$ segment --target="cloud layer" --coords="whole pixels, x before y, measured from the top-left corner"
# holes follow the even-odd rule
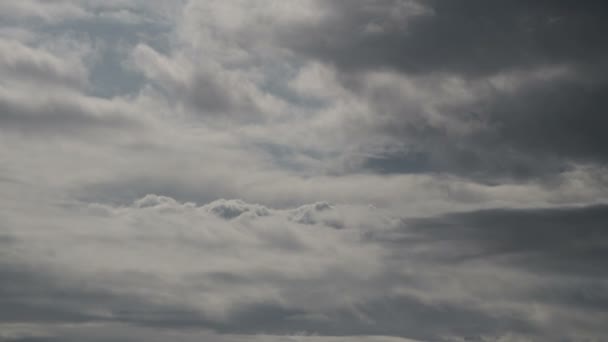
[[[472,0],[457,4],[434,0],[308,1],[90,0],[25,1],[0,3],[0,341],[158,340],[263,341],[581,341],[606,339],[606,275],[608,198],[606,118],[606,5],[596,1],[516,1],[500,4]]]
[[[111,206],[99,204],[72,205],[32,220],[14,220],[2,235],[3,321],[20,334],[40,332],[61,340],[61,331],[78,336],[83,330],[110,340],[100,327],[120,325],[129,334],[147,334],[152,328],[181,335],[181,329],[200,329],[230,334],[309,334],[357,336],[388,335],[425,340],[454,340],[462,336],[482,341],[523,335],[536,339],[602,337],[606,304],[605,251],[608,238],[603,230],[608,214],[606,206],[552,209],[486,210],[424,218],[400,219],[374,207],[318,203],[281,211],[239,201],[218,200],[205,205],[178,202],[168,197],[149,195],[128,206]],[[66,327],[83,325],[72,333]]]

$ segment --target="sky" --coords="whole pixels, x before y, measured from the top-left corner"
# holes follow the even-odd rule
[[[608,69],[608,8],[605,1],[367,0],[0,0],[0,342],[150,341],[271,342],[322,342],[607,341],[608,335]]]

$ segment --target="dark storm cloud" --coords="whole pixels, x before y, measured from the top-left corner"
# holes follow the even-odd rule
[[[498,144],[508,144],[514,148],[533,154],[547,154],[576,161],[595,161],[606,163],[608,156],[608,138],[602,128],[608,126],[608,101],[605,95],[608,90],[608,78],[596,83],[579,80],[568,79],[533,84],[512,94],[497,94],[491,99],[488,107],[481,105],[479,111],[488,113],[493,126],[489,133],[489,140],[494,140]]]
[[[0,310],[0,323],[33,323],[42,324],[57,323],[68,324],[102,322],[127,322],[147,326],[176,327],[210,325],[200,315],[179,307],[160,305],[136,296],[131,296],[109,291],[103,285],[103,281],[93,281],[83,278],[81,282],[67,281],[62,279],[52,272],[20,265],[0,265],[0,302],[4,310]],[[128,277],[133,281],[150,281],[155,276],[136,272]],[[107,280],[119,275],[106,274]]]
[[[367,99],[375,118],[376,133],[389,135],[407,146],[404,150],[376,154],[363,162],[362,168],[383,173],[452,173],[483,181],[494,181],[507,178],[520,180],[558,174],[579,164],[605,164],[608,144],[602,131],[608,106],[604,96],[608,82],[605,62],[608,52],[606,5],[600,1],[516,1],[496,3],[484,1],[451,2],[447,1],[405,1],[351,2],[330,1],[322,3],[327,15],[318,24],[297,26],[280,33],[281,43],[306,56],[312,57],[335,66],[342,72],[339,79],[346,88]],[[426,100],[405,96],[395,89],[396,85],[370,88],[366,72],[396,70],[420,88],[434,82],[440,85],[428,90],[441,96],[442,77],[457,77],[465,81],[459,86],[472,92],[478,99],[472,102],[435,106],[435,111],[461,125],[477,126],[465,134],[453,134],[450,125],[433,124]],[[563,75],[523,81],[531,73],[550,73],[549,68],[562,68],[569,71]],[[511,90],[496,85],[492,77],[510,74],[516,83]]]
[[[347,308],[316,314],[302,309],[285,307],[277,303],[264,302],[242,306],[227,319],[217,320],[183,308],[154,304],[154,300],[122,295],[103,290],[101,284],[80,284],[62,281],[52,274],[39,270],[18,269],[3,267],[0,271],[0,299],[3,309],[0,313],[0,323],[26,323],[34,326],[48,324],[72,324],[75,329],[80,324],[125,323],[136,327],[173,330],[210,329],[219,333],[253,335],[263,333],[273,335],[293,334],[297,332],[327,336],[365,336],[370,335],[397,336],[427,340],[443,340],[442,336],[468,336],[477,337],[487,333],[500,334],[509,331],[527,333],[536,332],[535,328],[522,318],[490,313],[449,303],[426,303],[414,297],[402,296],[391,296],[358,303],[355,309]],[[250,282],[253,286],[258,280],[231,274],[220,275],[209,274],[200,279],[206,282],[219,281],[226,286],[239,285]],[[100,331],[93,337],[102,339],[112,335],[108,332]],[[144,274],[132,274],[129,278],[150,277]],[[22,341],[18,338],[4,339],[0,337],[0,341]]]
[[[247,308],[236,315],[229,325],[216,324],[214,328],[221,332],[231,333],[254,334],[260,330],[272,334],[289,334],[295,331],[300,331],[327,336],[363,336],[374,335],[395,336],[432,341],[446,341],[442,336],[466,336],[474,339],[486,334],[503,334],[508,331],[517,331],[523,333],[533,333],[536,329],[523,319],[506,315],[495,315],[475,309],[452,304],[437,304],[425,303],[414,297],[400,296],[388,296],[377,300],[362,302],[357,305],[356,310],[340,310],[329,312],[318,318],[304,311],[282,308],[277,305],[257,305]]]
[[[502,178],[527,179],[555,175],[571,169],[577,165],[606,165],[608,153],[608,140],[603,130],[608,124],[606,117],[608,103],[604,95],[608,89],[608,79],[598,82],[569,77],[551,81],[534,81],[513,91],[490,90],[477,101],[472,104],[443,108],[445,115],[481,127],[463,135],[453,135],[444,127],[434,126],[420,114],[420,120],[410,124],[404,117],[413,114],[399,100],[382,98],[387,101],[377,100],[376,108],[392,114],[387,124],[380,127],[381,131],[405,142],[409,148],[403,151],[381,153],[369,158],[363,166],[377,172],[392,173],[447,172],[484,181],[490,181]]]
[[[2,265],[0,269],[0,300],[3,308],[0,312],[0,322],[72,322],[70,323],[93,321],[95,317],[84,312],[79,307],[106,299],[101,296],[85,295],[82,290],[76,291],[72,288],[59,286],[56,279],[39,271],[30,270],[14,265]]]
[[[446,255],[445,262],[465,262],[477,259],[506,257],[500,262],[512,263],[519,268],[528,269],[533,272],[545,272],[564,275],[568,274],[595,277],[599,280],[608,276],[608,232],[605,228],[608,224],[608,205],[599,205],[590,207],[574,208],[534,209],[519,210],[513,209],[499,209],[450,214],[441,217],[404,221],[409,235],[412,230],[421,235],[411,240],[403,240],[413,243],[419,238],[452,243],[455,246],[465,246],[460,250],[451,250]]]
[[[605,228],[608,224],[608,205],[543,209],[497,209],[448,214],[436,217],[405,220],[400,234],[390,233],[385,240],[381,234],[371,233],[370,238],[383,240],[394,251],[396,260],[415,259],[427,270],[437,267],[464,271],[469,266],[481,268],[489,264],[498,272],[517,270],[532,277],[527,280],[509,280],[496,289],[502,298],[513,303],[534,303],[552,308],[556,312],[577,312],[604,317],[608,306],[606,281],[608,277],[608,233]],[[503,327],[494,326],[497,336],[508,332],[530,336],[536,336],[534,340],[562,336],[568,331],[572,332],[578,324],[592,334],[597,333],[602,336],[601,320],[584,322],[556,314],[551,321],[555,330],[550,331],[526,320],[509,322],[507,318],[499,319]],[[467,332],[467,325],[448,318],[448,328],[457,330],[454,336],[467,336],[475,341],[480,333],[479,326]],[[473,276],[472,281],[484,287],[489,278]],[[401,280],[417,283],[422,279],[419,275]],[[492,301],[487,292],[481,290],[480,295],[483,301]],[[434,317],[434,322],[441,322],[440,315]],[[525,283],[536,277],[543,280]],[[572,340],[579,340],[583,337],[572,337]],[[493,322],[479,325],[486,327]],[[430,336],[423,336],[431,340],[436,339]],[[419,321],[420,326],[427,321]]]
[[[571,63],[575,64],[601,62],[608,52],[608,38],[603,34],[608,28],[605,18],[606,4],[602,1],[528,1],[522,0],[497,3],[479,0],[458,2],[444,1],[419,1],[385,0],[372,3],[364,1],[333,1],[323,2],[328,11],[327,19],[312,27],[301,27],[285,32],[285,44],[299,51],[326,61],[346,70],[373,69],[394,69],[407,73],[449,72],[471,76],[477,76],[511,69],[526,68],[536,65]]]

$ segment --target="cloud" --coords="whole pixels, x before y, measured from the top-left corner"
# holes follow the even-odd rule
[[[0,5],[0,341],[202,340],[221,341],[505,341],[606,340],[606,233],[607,208],[606,141],[602,131],[606,82],[604,4],[514,1],[499,5],[473,0],[457,5],[436,1],[284,1],[114,0],[101,2],[88,0],[24,1]]]
[[[25,0],[18,2],[5,2],[0,5],[2,15],[2,19],[7,21],[18,20],[34,21],[41,20],[44,22],[56,22],[67,19],[87,16],[83,8],[72,2],[60,0],[52,3],[36,0]]]
[[[411,228],[435,239],[447,241],[467,241],[467,246],[462,251],[462,258],[489,258],[506,256],[505,262],[511,262],[509,256],[517,256],[511,260],[521,267],[528,267],[537,272],[557,272],[563,275],[570,272],[598,274],[603,267],[601,256],[604,252],[604,239],[603,225],[608,219],[608,208],[604,205],[579,208],[533,209],[521,210],[497,209],[445,215],[446,216],[417,220],[405,224]],[[578,266],[567,268],[570,262]],[[455,255],[451,255],[452,260],[458,260]],[[527,259],[534,259],[538,264]]]
[[[243,94],[238,94],[239,81],[231,78],[229,74],[218,68],[211,66],[206,70],[199,65],[195,68],[189,65],[187,60],[177,62],[156,52],[149,47],[140,44],[134,51],[134,62],[149,79],[155,80],[160,87],[167,92],[170,98],[179,100],[201,114],[220,113],[239,111],[241,106],[246,111],[256,111],[253,107],[247,108],[248,97]]]
[[[418,81],[405,78],[361,91],[380,113],[369,129],[393,138],[393,143],[378,152],[371,151],[371,157],[362,165],[377,171],[395,173],[445,172],[483,180],[510,179],[525,179],[554,176],[580,165],[605,165],[602,136],[596,129],[605,104],[596,91],[600,92],[606,81],[588,81],[585,75],[564,71],[540,70],[536,76],[505,75],[503,79],[497,77],[483,83],[450,82],[460,89],[447,88],[451,84],[445,78],[431,79],[431,87],[423,90],[408,88],[415,87]],[[426,91],[431,91],[436,87],[440,97],[430,97]],[[516,85],[510,85],[508,79],[515,79]],[[374,84],[366,80],[365,85]],[[401,91],[398,87],[408,87]]]
[[[100,205],[84,208],[89,227],[98,226],[100,231],[89,230],[81,248],[71,248],[69,253],[63,252],[72,239],[80,240],[78,232],[66,225],[47,236],[35,227],[26,230],[38,236],[31,240],[19,233],[23,229],[11,228],[9,236],[19,235],[4,253],[18,271],[3,268],[6,277],[15,280],[4,282],[2,298],[24,298],[27,294],[39,293],[30,300],[14,302],[15,309],[5,314],[24,312],[24,317],[7,317],[11,321],[22,321],[35,309],[44,321],[44,312],[66,312],[64,322],[126,319],[145,324],[151,314],[151,320],[174,317],[173,311],[184,312],[184,321],[174,324],[201,325],[232,332],[239,326],[229,322],[231,317],[241,315],[244,322],[250,321],[249,307],[259,306],[281,315],[301,312],[299,306],[322,309],[335,306],[329,302],[348,301],[348,297],[327,293],[325,303],[311,297],[322,293],[317,290],[301,292],[288,284],[311,278],[314,284],[316,277],[324,278],[327,271],[335,269],[345,281],[374,273],[374,247],[358,246],[356,240],[345,239],[345,234],[323,226],[313,227],[292,223],[286,211],[271,210],[237,201],[220,201],[202,206],[179,203],[169,198],[150,195],[127,207],[111,207]],[[238,218],[226,214],[227,203],[256,209],[262,216],[241,214]],[[45,267],[34,260],[45,254],[49,247],[55,255]],[[107,243],[116,238],[131,246],[126,249],[119,244],[111,248]],[[11,252],[20,246],[28,246],[28,255]],[[149,253],[157,249],[154,257],[159,263],[149,264]],[[57,292],[67,296],[59,303],[53,303]],[[265,330],[255,325],[248,325],[247,332]],[[78,278],[85,282],[86,290],[73,283]],[[266,276],[279,287],[264,285]],[[349,263],[360,258],[356,272]],[[9,285],[16,282],[31,284],[15,288]],[[48,271],[34,272],[34,268],[49,267]],[[201,261],[193,264],[187,261],[191,256]],[[167,243],[164,253],[156,248]],[[77,302],[85,306],[82,311],[76,307]],[[62,315],[48,313],[56,320]],[[178,292],[169,289],[175,286],[182,289]],[[95,298],[106,298],[97,304]],[[277,324],[267,329],[280,329]],[[358,255],[365,250],[372,254]],[[156,319],[152,312],[160,312]]]
[[[250,124],[265,121],[279,116],[284,104],[282,100],[262,90],[260,84],[245,71],[240,69],[232,70],[212,59],[200,57],[197,51],[180,51],[171,56],[165,56],[145,45],[139,45],[132,52],[132,63],[151,83],[160,89],[177,111],[196,116],[209,124],[216,125],[220,123],[229,122],[233,124]]]
[[[415,219],[400,219],[378,209],[319,203],[292,209],[272,209],[240,201],[219,200],[208,204],[181,203],[165,196],[148,195],[128,206],[110,206],[102,204],[79,204],[53,210],[53,217],[39,217],[45,225],[13,218],[4,238],[1,297],[12,309],[3,311],[3,322],[26,323],[43,330],[49,324],[72,324],[74,329],[63,329],[68,336],[93,324],[128,324],[125,331],[135,333],[162,326],[169,333],[180,333],[180,327],[207,328],[226,334],[294,334],[300,331],[325,335],[390,335],[423,340],[449,340],[449,336],[499,336],[514,332],[539,339],[567,332],[546,330],[551,326],[562,326],[574,335],[578,331],[602,336],[600,322],[590,317],[603,310],[602,260],[600,256],[606,239],[602,231],[607,209],[603,206],[578,208],[478,211]],[[577,323],[574,316],[587,317],[585,326]]]
[[[79,135],[86,132],[93,133],[114,130],[136,130],[142,123],[117,104],[98,99],[82,97],[74,94],[64,94],[44,95],[33,101],[27,101],[18,94],[13,94],[5,89],[0,88],[0,120],[3,130],[11,132],[21,132],[26,134],[65,135]]]
[[[379,342],[415,342],[414,340],[401,338],[378,336],[353,336],[337,337],[296,334],[288,336],[277,336],[260,334],[252,335],[234,335],[218,334],[211,331],[194,329],[178,332],[148,327],[141,327],[122,324],[102,323],[96,323],[75,328],[68,325],[49,325],[42,328],[24,324],[6,324],[2,326],[7,341],[79,341],[85,338],[90,341],[106,341],[110,339],[114,341],[131,341],[135,340],[158,341],[165,341],[169,339],[178,339],[182,341],[194,341],[233,342],[256,341],[285,342],[342,342],[346,341]]]
[[[350,90],[369,111],[361,119],[351,114],[345,121],[351,123],[347,132],[359,138],[350,140],[369,158],[346,154],[351,169],[346,172],[359,172],[363,169],[390,173],[435,172],[457,174],[488,182],[512,181],[557,175],[577,164],[605,164],[602,152],[593,150],[604,145],[594,128],[599,119],[595,112],[602,112],[603,101],[594,95],[605,85],[603,57],[606,53],[600,34],[604,23],[598,3],[576,5],[515,2],[502,6],[492,6],[478,1],[456,6],[435,2],[383,1],[373,5],[361,3],[346,5],[330,1],[320,7],[325,14],[318,19],[295,24],[288,29],[277,30],[278,44],[336,69],[340,85],[334,87]],[[379,142],[381,149],[370,145],[370,140]],[[305,90],[301,79],[297,86]],[[337,95],[335,88],[329,91]]]
[[[62,58],[40,48],[36,49],[25,45],[17,41],[1,39],[0,42],[0,51],[2,51],[2,57],[0,60],[0,71],[3,75],[3,83],[22,82],[45,83],[56,87],[62,85],[72,88],[75,87],[84,87],[88,84],[87,75],[87,70],[80,60],[73,58]]]
[[[436,1],[398,1],[388,0],[371,4],[360,2],[346,4],[339,1],[330,1],[322,3],[327,13],[320,22],[306,23],[294,29],[279,32],[283,43],[298,51],[331,63],[346,70],[377,69],[394,69],[406,73],[431,73],[444,72],[474,76],[481,76],[521,68],[526,69],[545,64],[598,63],[607,52],[601,33],[605,27],[602,12],[604,5],[596,2],[579,4],[516,1],[496,6],[480,1],[469,1],[465,4],[458,5]]]
[[[245,213],[249,213],[254,216],[266,216],[270,215],[269,209],[263,206],[257,205],[252,205],[244,202],[240,200],[219,200],[211,203],[205,206],[208,211],[217,215],[223,218],[230,219],[238,217]]]

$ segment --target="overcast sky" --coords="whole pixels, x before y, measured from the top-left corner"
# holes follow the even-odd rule
[[[0,342],[204,341],[219,342],[608,341],[608,7],[605,1],[365,0],[0,0]]]

